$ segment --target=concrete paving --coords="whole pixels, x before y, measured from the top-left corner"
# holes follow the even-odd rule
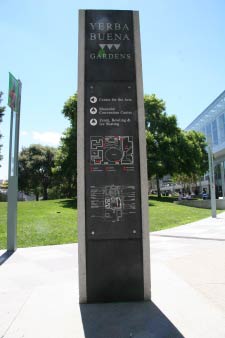
[[[0,338],[120,338],[174,338],[178,337],[197,338],[225,338],[225,213],[221,213],[216,219],[210,218],[175,228],[152,233],[150,237],[151,243],[151,262],[152,302],[148,302],[80,305],[78,301],[78,259],[77,244],[28,248],[21,248],[11,255],[7,255],[4,251],[0,251],[0,313]]]

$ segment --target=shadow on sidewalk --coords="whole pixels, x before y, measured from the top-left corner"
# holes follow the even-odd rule
[[[9,251],[5,251],[0,257],[0,265],[4,264],[15,251],[11,250],[7,250]]]
[[[80,308],[84,330],[85,338],[182,338],[184,337],[178,330],[153,302],[131,302],[129,303],[117,303],[85,304],[81,304]]]

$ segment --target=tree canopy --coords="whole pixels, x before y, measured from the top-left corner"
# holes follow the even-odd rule
[[[161,178],[165,175],[170,174],[172,175],[176,170],[177,166],[178,139],[180,132],[180,130],[177,125],[177,120],[175,115],[167,116],[165,109],[165,103],[162,99],[158,99],[154,94],[149,96],[145,96],[144,99],[146,119],[146,133],[147,149],[148,169],[148,173],[149,177],[156,176],[157,178]]]
[[[207,145],[205,136],[201,133],[193,130],[189,131],[182,131],[179,140],[179,154],[180,152],[179,162],[178,173],[182,173],[191,178],[195,181],[208,170],[208,162]]]
[[[65,103],[62,112],[65,117],[69,119],[70,123],[70,127],[65,130],[61,139],[60,145],[57,151],[56,155],[54,172],[56,176],[61,177],[62,181],[61,188],[64,194],[68,197],[72,197],[76,195],[77,181],[77,94],[73,94]]]
[[[54,158],[56,149],[51,147],[35,144],[28,147],[22,149],[19,155],[19,175],[18,179],[19,183],[19,189],[27,193],[34,193],[36,197],[36,200],[38,200],[40,195],[42,196],[44,200],[48,200],[48,188],[52,186],[53,180],[53,174],[52,169],[54,166]]]

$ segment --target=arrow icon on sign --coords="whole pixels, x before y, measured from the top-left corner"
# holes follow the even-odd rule
[[[97,124],[97,120],[96,119],[92,119],[91,118],[90,123],[92,126],[96,126]]]
[[[97,113],[97,109],[95,107],[91,107],[90,110],[91,115],[92,114],[96,114]]]
[[[96,103],[97,102],[97,98],[95,96],[91,96],[93,97],[90,97],[90,102],[92,103]]]

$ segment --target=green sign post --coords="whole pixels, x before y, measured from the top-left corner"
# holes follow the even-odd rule
[[[10,133],[9,150],[9,156],[8,179],[8,202],[7,225],[7,251],[15,251],[17,247],[16,235],[17,233],[17,207],[18,185],[18,159],[19,137],[20,114],[21,96],[22,84],[20,80],[15,79],[15,77],[9,72],[9,85],[8,104],[11,109]]]

